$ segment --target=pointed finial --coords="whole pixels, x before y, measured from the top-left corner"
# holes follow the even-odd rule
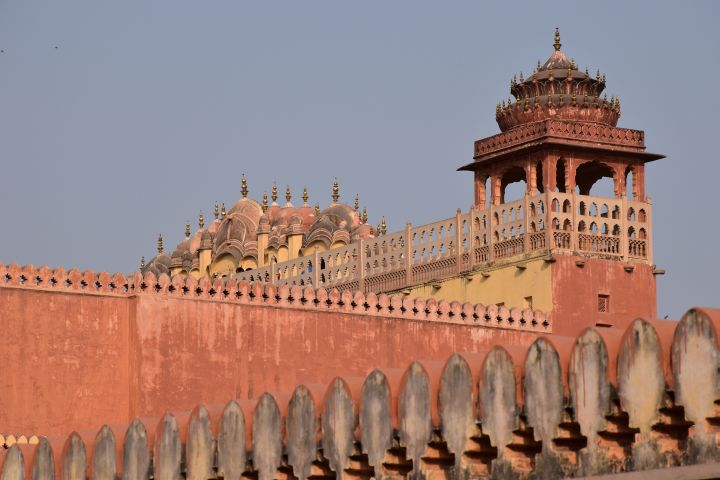
[[[514,85],[517,84],[517,75],[514,75],[513,78],[512,84]]]
[[[140,266],[140,270],[144,270],[145,268],[145,258],[143,255],[141,258]]]
[[[522,71],[521,70],[519,79],[520,83],[524,83],[524,76]]]
[[[384,216],[383,216],[381,220],[380,229],[382,235],[385,235],[387,230],[387,225]]]
[[[262,211],[265,212],[267,211],[268,205],[268,197],[267,192],[264,192],[263,195]]]
[[[367,223],[367,211],[366,207],[363,207],[362,218],[362,223],[365,224]]]
[[[190,222],[186,222],[185,227],[185,237],[188,238],[190,237]]]
[[[556,51],[559,51],[561,47],[560,39],[560,35],[559,28],[556,27],[555,34],[554,38],[555,42],[553,46]]]
[[[577,64],[574,58],[572,58],[571,61],[571,66],[573,70],[577,70]]]
[[[204,217],[202,211],[200,211],[198,221],[199,228],[202,229],[204,228]]]
[[[496,116],[499,116],[501,112],[501,109],[500,102],[498,102],[496,108]]]
[[[224,202],[222,203],[221,214],[221,218],[223,221],[226,217],[226,210]]]
[[[589,78],[590,74],[589,76],[589,71],[588,67],[586,67],[585,72],[585,77],[586,79]]]
[[[339,199],[339,187],[338,183],[337,178],[335,178],[332,189],[332,197],[333,203],[338,203]]]
[[[376,228],[376,235],[379,237],[381,234],[381,225],[379,222]]]
[[[289,204],[290,202],[292,197],[291,195],[291,191],[289,185],[287,185],[286,188],[286,200]]]
[[[247,183],[245,175],[243,173],[241,183],[241,193],[243,198],[247,198],[248,192]]]
[[[538,70],[536,71],[540,71],[541,67],[541,63],[540,60],[538,60],[536,69]]]
[[[356,193],[355,197],[354,208],[356,212],[359,212],[359,195]]]
[[[277,185],[275,181],[273,184],[273,186],[271,192],[271,198],[274,204],[277,200],[277,192],[278,194]]]
[[[599,69],[597,69],[596,75],[596,79],[599,80],[601,79],[601,74]]]
[[[162,234],[159,234],[157,242],[157,249],[158,255],[162,254],[163,252],[163,239]]]
[[[304,187],[303,191],[302,200],[303,198],[303,203],[306,204],[308,203],[309,196],[308,195],[307,187]]]
[[[319,203],[316,203],[314,208],[316,217],[319,217],[320,213],[320,207]]]
[[[215,201],[214,206],[214,218],[217,220],[219,217],[219,206],[217,201]]]

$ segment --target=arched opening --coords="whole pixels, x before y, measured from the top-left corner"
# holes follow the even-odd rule
[[[581,165],[577,168],[575,182],[581,195],[588,195],[610,197],[615,196],[615,178],[614,171],[608,166],[602,163],[593,161]]]
[[[525,194],[527,190],[527,181],[525,169],[515,166],[508,169],[501,178],[501,203],[504,203],[522,198]]]
[[[539,194],[544,193],[544,185],[543,166],[542,162],[538,161],[536,165],[536,189]]]
[[[566,193],[566,164],[564,159],[560,158],[557,162],[556,167],[556,192]]]
[[[634,170],[632,166],[629,166],[625,171],[625,181],[626,195],[627,199],[632,200],[635,198],[634,185]]]

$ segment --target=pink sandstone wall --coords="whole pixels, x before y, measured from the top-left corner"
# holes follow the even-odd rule
[[[327,384],[337,375],[364,377],[373,367],[404,368],[415,358],[444,361],[453,351],[477,352],[495,344],[528,346],[541,333],[550,333],[551,325],[541,312],[500,309],[418,299],[331,292],[257,284],[204,282],[146,276],[102,278],[91,272],[39,273],[29,266],[24,273],[17,266],[0,272],[0,331],[6,336],[0,347],[5,366],[0,371],[0,425],[3,431],[42,435],[66,434],[72,429],[97,428],[103,423],[127,422],[133,417],[158,416],[168,409],[188,409],[200,402],[225,403],[231,399],[254,399],[266,391],[291,392],[297,384]]]
[[[637,263],[633,264],[634,270],[629,272],[624,269],[629,264],[574,256],[556,255],[556,260],[552,267],[552,284],[553,314],[554,318],[563,320],[554,322],[554,333],[569,336],[575,336],[588,326],[595,326],[598,322],[607,323],[623,330],[636,318],[653,319],[657,318],[656,300],[656,282],[652,271],[654,266]],[[598,294],[609,294],[610,308],[608,313],[598,313]],[[579,260],[585,261],[581,268],[575,263]]]

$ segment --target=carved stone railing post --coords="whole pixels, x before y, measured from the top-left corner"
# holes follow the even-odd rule
[[[407,286],[411,285],[413,281],[413,277],[412,250],[413,246],[412,231],[412,227],[411,222],[406,222],[405,239],[405,253],[406,283]]]
[[[578,229],[577,214],[578,206],[577,195],[573,189],[572,193],[571,204],[572,213],[571,211],[571,239],[570,250],[579,250],[579,242]]]
[[[318,251],[315,249],[313,257],[313,270],[312,275],[313,286],[317,288],[319,286],[320,272],[320,260]]]
[[[524,215],[523,222],[523,252],[527,253],[531,251],[530,234],[530,210],[529,212],[530,203],[529,199],[530,195],[526,192],[524,196],[524,206],[523,211]]]
[[[554,239],[553,237],[551,217],[551,196],[550,192],[545,192],[545,203],[544,207],[543,220],[545,232],[546,242],[545,241],[548,250],[552,251],[554,246],[553,243]]]
[[[629,242],[627,221],[628,219],[628,207],[626,198],[622,196],[621,201],[621,216],[620,220],[621,224],[620,245],[620,252],[622,256],[622,261],[627,261],[628,258]]]
[[[361,292],[365,292],[365,243],[364,239],[360,238],[358,246],[359,252],[357,256],[357,260],[358,264],[357,266],[358,284],[358,290]]]
[[[278,284],[279,283],[278,279],[276,275],[276,263],[275,259],[272,259],[270,265],[270,278],[271,278],[270,282],[274,284]]]
[[[456,211],[455,222],[456,226],[455,233],[456,255],[456,273],[460,273],[464,270],[463,259],[463,250],[462,239],[463,229],[461,213],[461,209],[458,208]]]
[[[494,249],[494,237],[495,229],[499,227],[495,222],[494,212],[495,208],[494,202],[491,202],[488,211],[488,220],[489,230],[487,230],[488,241],[488,245],[487,260],[491,261],[495,258]]]
[[[475,219],[477,206],[473,204],[470,208],[468,215],[468,223],[469,221],[468,230],[468,237],[467,250],[469,253],[469,261],[468,270],[472,271],[475,265],[475,251],[476,247],[475,242]]]

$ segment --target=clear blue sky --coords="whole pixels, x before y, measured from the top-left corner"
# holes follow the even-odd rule
[[[720,2],[489,3],[485,2],[192,1],[0,0],[0,261],[127,272],[137,268],[140,256],[152,257],[158,232],[164,233],[169,248],[182,238],[185,220],[195,221],[201,208],[209,219],[215,199],[230,205],[240,196],[240,173],[247,173],[251,194],[258,198],[277,180],[282,192],[288,183],[297,196],[307,184],[312,202],[328,203],[333,176],[340,179],[342,197],[349,202],[357,191],[374,225],[385,214],[391,230],[402,228],[406,220],[420,224],[452,216],[456,208],[467,209],[473,199],[471,174],[454,170],[472,159],[472,141],[499,132],[493,116],[497,101],[508,97],[508,79],[550,56],[554,27],[561,27],[563,50],[581,65],[607,74],[608,93],[622,98],[621,127],[645,129],[648,149],[669,157],[649,165],[646,185],[654,205],[656,263],[668,273],[658,280],[659,315],[676,318],[692,305],[720,305],[720,261],[718,124],[720,63]]]

